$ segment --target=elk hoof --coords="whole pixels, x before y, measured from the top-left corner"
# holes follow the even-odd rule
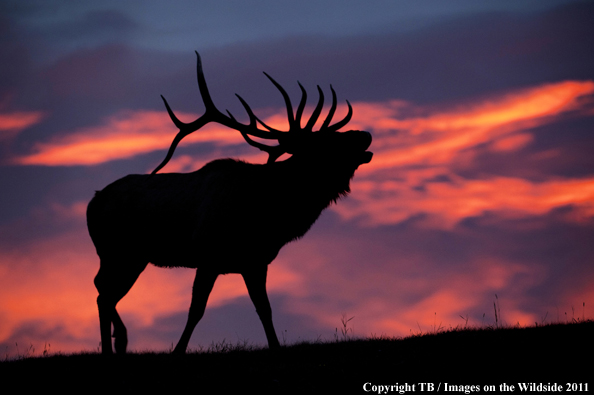
[[[127,337],[127,333],[124,332],[114,333],[114,344],[115,352],[118,354],[125,354],[126,352],[128,340]]]
[[[178,346],[180,345],[176,346],[174,350],[173,350],[171,354],[176,355],[182,355],[186,354],[186,347],[180,347]]]

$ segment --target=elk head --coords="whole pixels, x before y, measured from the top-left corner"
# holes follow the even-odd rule
[[[227,111],[228,116],[219,111],[214,104],[208,90],[202,68],[200,56],[197,51],[197,72],[199,89],[206,109],[204,114],[195,121],[188,123],[181,122],[172,111],[165,98],[161,96],[170,117],[179,130],[172,143],[164,160],[153,170],[152,174],[156,173],[168,163],[180,141],[186,136],[212,121],[239,131],[248,144],[268,153],[268,164],[274,163],[283,153],[291,154],[295,159],[314,166],[321,161],[331,166],[346,167],[353,172],[360,165],[371,161],[373,154],[367,150],[371,143],[371,135],[364,131],[355,131],[339,132],[338,130],[346,125],[352,117],[352,108],[347,99],[348,113],[341,121],[331,124],[337,105],[337,96],[331,85],[332,105],[323,123],[316,133],[313,129],[321,113],[324,102],[324,94],[318,85],[319,100],[312,114],[304,127],[300,126],[307,99],[306,90],[298,83],[302,93],[301,99],[295,113],[289,96],[282,86],[266,73],[266,77],[277,87],[284,99],[288,115],[289,131],[283,131],[270,127],[257,117],[242,97],[236,94],[248,114],[249,124],[239,123],[231,113]],[[267,145],[254,140],[250,136],[268,140],[276,140],[279,145]],[[260,129],[258,124],[265,128]]]

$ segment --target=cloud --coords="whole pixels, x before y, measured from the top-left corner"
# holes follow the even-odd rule
[[[480,101],[466,102],[445,108],[417,107],[402,101],[391,101],[384,103],[356,103],[357,113],[350,126],[373,131],[375,137],[372,149],[375,153],[373,161],[359,170],[353,189],[357,192],[349,202],[334,208],[344,219],[363,218],[370,225],[398,223],[419,215],[428,214],[427,224],[448,228],[466,218],[494,211],[507,215],[541,215],[557,207],[573,205],[586,217],[594,215],[594,209],[590,203],[594,197],[594,178],[546,180],[538,183],[520,178],[495,176],[485,179],[467,179],[455,173],[453,165],[472,159],[472,151],[483,146],[497,154],[522,149],[535,139],[533,130],[539,126],[555,122],[563,115],[582,116],[592,110],[587,99],[594,91],[594,81],[565,81],[484,97]],[[164,113],[149,111],[127,111],[108,119],[104,125],[84,129],[46,143],[38,143],[33,154],[15,159],[16,163],[27,165],[91,165],[150,152],[168,146],[175,132]],[[211,125],[187,137],[183,144],[210,143],[221,149],[197,161],[186,155],[175,157],[167,171],[178,171],[196,168],[223,152],[226,147],[241,144],[241,135],[219,125]],[[276,127],[282,127],[286,117],[280,112],[269,116],[266,120]],[[181,113],[181,119],[195,119],[197,115]],[[260,158],[261,154],[252,153],[247,159]],[[373,176],[384,171],[380,180]]]
[[[365,223],[373,226],[399,223],[420,215],[429,215],[421,224],[450,229],[465,218],[477,217],[490,212],[497,212],[499,216],[510,218],[544,214],[555,208],[572,205],[577,209],[578,213],[568,219],[581,222],[594,215],[594,178],[574,180],[558,180],[536,183],[520,179],[506,178],[493,178],[486,180],[466,180],[456,176],[451,182],[428,182],[418,189],[414,188],[415,174],[409,174],[405,182],[391,181],[359,181],[352,187],[356,192],[350,200],[334,208],[344,219],[363,218]]]
[[[127,111],[109,118],[103,125],[78,130],[65,136],[56,138],[49,142],[40,142],[35,144],[33,149],[34,153],[13,159],[15,164],[26,165],[62,166],[84,165],[89,166],[115,160],[124,159],[162,149],[169,146],[177,132],[168,116],[164,112],[148,111]],[[217,124],[210,124],[185,138],[182,145],[211,143],[218,147],[224,147],[238,145],[245,141],[239,132]],[[288,129],[285,114],[275,114],[263,120],[269,125],[273,127]],[[166,170],[186,168],[189,162],[187,158],[179,159],[177,163]],[[199,115],[180,113],[176,115],[181,119],[197,119]],[[251,153],[248,158],[261,157],[261,155]]]
[[[292,314],[308,315],[327,329],[322,334],[327,340],[332,334],[330,330],[340,326],[341,314],[355,318],[351,323],[357,336],[367,336],[371,334],[406,335],[421,328],[424,333],[442,322],[444,327],[464,325],[459,315],[469,316],[469,325],[495,324],[492,305],[497,293],[506,324],[533,324],[542,312],[535,306],[529,295],[531,290],[546,286],[548,268],[546,263],[524,262],[505,255],[508,249],[518,247],[511,244],[501,246],[502,239],[491,234],[491,239],[476,240],[477,250],[471,253],[466,246],[469,240],[454,232],[447,234],[434,230],[415,230],[408,227],[397,229],[384,228],[381,233],[360,231],[350,233],[344,223],[322,230],[318,226],[311,231],[315,234],[283,249],[281,257],[291,257],[284,264],[293,270],[298,270],[305,280],[300,286],[301,294],[291,294],[291,301],[284,309]],[[565,307],[571,301],[584,296],[581,289],[554,301]],[[501,247],[493,254],[489,249],[491,244]],[[423,247],[434,250],[435,257],[429,249],[423,252]],[[449,250],[459,251],[452,255]]]
[[[505,136],[550,121],[548,118],[579,108],[579,98],[594,92],[594,81],[569,81],[554,84],[548,84],[498,97],[484,99],[480,104],[429,113],[421,117],[403,118],[401,113],[408,105],[400,101],[392,101],[385,103],[356,103],[357,114],[350,127],[375,131],[377,135],[373,148],[378,151],[371,165],[364,167],[364,171],[376,170],[382,168],[439,161],[443,163],[451,160],[453,155],[465,149],[481,144],[492,142],[494,151],[506,151],[520,148],[530,141],[529,135]],[[163,112],[145,111],[126,111],[110,118],[102,125],[79,130],[49,142],[36,143],[34,153],[15,159],[15,163],[27,165],[67,166],[72,165],[93,165],[112,160],[127,158],[167,147],[174,134],[171,122]],[[220,146],[240,144],[243,140],[240,135],[218,125],[211,125],[187,137],[183,143],[201,143],[210,142]],[[280,111],[265,119],[273,126],[283,125],[286,116]],[[180,118],[197,119],[197,115],[180,113]]]
[[[36,112],[17,112],[0,114],[0,141],[4,141],[13,137],[21,131],[30,127],[40,122],[44,116],[43,112],[38,111]]]
[[[0,345],[13,346],[15,341],[28,348],[30,342],[39,351],[43,344],[40,340],[50,342],[55,351],[80,351],[82,345],[88,349],[94,348],[99,340],[99,334],[96,302],[97,292],[93,284],[93,279],[99,269],[99,261],[87,232],[85,223],[87,202],[76,202],[68,206],[54,203],[47,207],[34,209],[27,218],[0,227],[0,233],[3,242],[0,246],[0,313],[3,321],[0,327]],[[148,330],[162,317],[180,311],[185,317],[189,308],[195,270],[185,269],[169,270],[149,265],[128,294],[118,305],[118,309],[124,320],[135,328]],[[220,276],[209,299],[208,309],[220,308],[249,295],[240,275]],[[267,286],[270,293],[298,292],[302,281],[301,275],[280,263],[270,270]],[[52,222],[54,233],[31,237],[32,227],[45,227]],[[176,331],[176,336],[164,342],[176,341],[183,328],[183,323]]]
[[[379,149],[370,165],[362,168],[363,171],[372,171],[384,168],[425,165],[449,164],[457,159],[463,151],[484,144],[492,144],[493,150],[502,151],[521,148],[532,139],[525,132],[520,136],[512,136],[518,132],[527,131],[540,125],[553,122],[559,115],[576,110],[583,110],[584,104],[582,98],[594,93],[594,81],[565,81],[483,98],[479,103],[465,103],[449,109],[411,108],[401,101],[371,104],[357,103],[357,117],[350,126],[374,130],[378,137],[374,141],[373,149]],[[424,112],[422,116],[408,117],[403,113],[408,112]]]
[[[354,125],[375,131],[372,149],[375,153],[373,161],[359,170],[352,188],[355,192],[347,202],[333,209],[345,219],[361,218],[369,225],[396,224],[415,217],[426,216],[423,225],[450,228],[466,218],[480,216],[490,211],[505,216],[541,215],[555,208],[572,205],[581,213],[572,218],[577,221],[594,215],[594,176],[577,179],[548,179],[537,182],[518,177],[505,177],[497,175],[486,175],[477,179],[469,179],[458,174],[456,166],[472,167],[478,152],[486,149],[496,154],[520,150],[536,139],[534,128],[556,122],[563,116],[584,117],[592,110],[590,96],[594,91],[594,81],[567,81],[543,85],[496,96],[487,97],[478,102],[458,105],[448,109],[412,108],[405,102],[391,102],[373,106],[363,103],[358,104],[359,113]],[[406,112],[422,114],[411,117],[406,116]]]
[[[150,111],[135,111],[122,113],[108,119],[105,124],[97,127],[86,128],[46,143],[37,143],[34,148],[34,153],[15,159],[15,163],[25,165],[65,166],[80,165],[94,165],[108,161],[128,158],[168,147],[176,133],[171,121],[165,113]],[[237,144],[243,141],[241,135],[223,127],[208,127],[184,139],[184,143],[194,143]],[[197,118],[197,116],[180,113],[180,118]]]

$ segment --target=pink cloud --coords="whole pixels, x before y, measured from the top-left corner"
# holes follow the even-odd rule
[[[368,172],[384,168],[408,166],[449,164],[458,159],[462,151],[483,144],[492,143],[495,150],[507,150],[520,148],[527,144],[531,138],[527,130],[553,121],[559,116],[576,110],[589,111],[583,98],[594,93],[594,81],[566,81],[522,90],[508,94],[485,98],[481,101],[457,105],[453,108],[439,109],[408,108],[401,102],[392,102],[372,104],[356,103],[357,117],[352,126],[376,131],[373,149],[377,151],[372,162],[360,170]],[[420,112],[425,115],[407,118],[405,112]],[[514,136],[519,132],[521,137]]]
[[[41,112],[14,112],[12,113],[8,113],[0,114],[0,141],[2,141],[13,137],[21,131],[38,123],[43,119],[44,114]]]
[[[176,130],[166,113],[162,112],[146,111],[128,112],[119,114],[109,119],[103,125],[78,130],[48,142],[39,142],[34,147],[34,153],[14,159],[15,163],[25,165],[66,166],[75,165],[94,165],[108,161],[132,157],[137,155],[167,148],[176,134]],[[222,145],[237,144],[243,140],[240,134],[224,127],[209,126],[185,138],[184,143],[198,143],[211,142]],[[195,118],[195,116],[181,113],[180,118]]]
[[[362,110],[357,119],[361,127],[371,127],[375,124],[379,125],[372,148],[375,154],[372,162],[359,170],[352,186],[353,193],[350,199],[333,209],[345,219],[361,218],[367,225],[396,224],[420,214],[429,214],[423,225],[434,227],[451,228],[465,218],[483,215],[488,212],[497,212],[501,215],[512,216],[541,215],[557,207],[572,205],[578,208],[580,214],[572,219],[587,218],[594,215],[594,178],[574,179],[553,179],[540,182],[501,176],[479,179],[466,179],[454,173],[453,165],[473,161],[473,150],[480,146],[488,146],[494,153],[508,152],[520,149],[531,143],[535,137],[529,130],[537,126],[553,122],[566,113],[588,113],[588,104],[583,98],[594,93],[594,82],[567,81],[523,90],[444,110],[417,109],[413,112],[426,114],[407,119],[402,113],[409,111],[403,102],[384,103],[368,109],[368,105],[360,104],[357,108]],[[447,177],[450,182],[428,182],[437,177]]]
[[[403,113],[410,112],[412,107],[405,102],[392,100],[384,103],[355,103],[357,111],[349,128],[375,131],[374,148],[377,152],[373,162],[362,170],[367,171],[411,164],[432,164],[449,162],[462,150],[484,143],[493,142],[493,150],[512,150],[524,146],[532,139],[526,132],[517,137],[509,135],[550,121],[551,117],[580,108],[580,97],[594,93],[594,82],[567,81],[554,84],[548,84],[508,94],[485,99],[479,102],[431,112],[427,109],[413,109],[426,115],[403,119]],[[92,165],[118,159],[127,158],[168,147],[176,132],[165,112],[143,111],[126,111],[108,119],[103,125],[78,130],[48,142],[40,142],[35,145],[33,153],[15,159],[15,163],[26,165],[67,166],[72,165]],[[211,142],[219,146],[239,144],[243,141],[239,133],[216,124],[210,125],[186,138],[184,144]],[[273,127],[286,128],[286,115],[280,110],[265,120]],[[198,117],[193,114],[180,114],[181,119],[192,120]],[[344,111],[344,106],[339,106],[338,112]]]
[[[511,217],[537,215],[542,215],[558,207],[572,205],[578,209],[581,216],[573,217],[574,221],[594,216],[594,178],[571,180],[554,180],[537,183],[521,179],[500,177],[483,180],[467,180],[451,174],[452,182],[439,182],[427,183],[422,190],[413,188],[419,175],[414,174],[406,174],[407,178],[403,181],[357,181],[353,187],[354,192],[351,198],[333,208],[337,212],[345,219],[361,218],[368,225],[392,224],[399,223],[420,214],[428,214],[432,217],[426,225],[449,229],[465,218],[479,216],[488,212],[496,212],[500,215]]]
[[[70,352],[95,349],[99,341],[98,320],[96,302],[97,292],[93,284],[93,279],[99,268],[99,260],[86,229],[86,202],[77,202],[68,206],[52,204],[45,208],[37,208],[31,211],[28,217],[0,228],[3,236],[19,228],[69,222],[70,231],[31,241],[19,248],[0,248],[0,310],[2,317],[0,328],[0,344],[18,336],[18,343],[27,348],[31,343],[39,351],[45,342],[51,343],[53,351]],[[180,312],[188,313],[195,270],[187,269],[164,269],[149,265],[127,295],[118,305],[118,310],[126,323],[138,328],[152,329],[158,318]],[[232,302],[241,297],[249,297],[241,275],[220,276],[209,299],[208,308],[216,308]],[[276,265],[270,269],[268,292],[292,292],[301,286],[301,275],[282,265]],[[165,349],[178,338],[163,339],[156,345],[149,339],[134,337],[130,347],[159,347]],[[46,333],[49,338],[43,339],[18,334],[19,328],[28,327],[38,333]],[[179,336],[184,327],[178,329]]]
[[[471,317],[467,325],[473,326],[490,325],[495,323],[492,304],[497,293],[502,312],[498,323],[530,325],[543,318],[525,310],[527,299],[526,292],[546,280],[546,272],[538,265],[512,261],[488,256],[477,256],[461,265],[439,268],[442,263],[431,260],[421,254],[390,255],[379,252],[381,264],[373,259],[358,261],[355,257],[377,255],[376,248],[370,239],[331,242],[333,238],[329,235],[316,240],[302,240],[300,245],[287,247],[283,255],[291,258],[285,263],[293,270],[299,270],[304,280],[300,291],[302,295],[291,294],[291,303],[286,307],[291,313],[306,315],[329,328],[341,328],[340,316],[355,317],[349,324],[357,336],[379,335],[383,334],[405,336],[419,331],[428,332],[436,325],[445,328],[465,325],[460,315]],[[581,292],[575,292],[558,302],[565,305]],[[486,313],[483,320],[476,316],[475,311]]]

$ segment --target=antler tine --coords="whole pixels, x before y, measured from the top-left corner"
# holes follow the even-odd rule
[[[247,103],[240,95],[236,94],[236,96],[240,101],[247,113],[250,120],[250,126],[254,126],[256,122],[257,118]],[[235,119],[228,110],[227,111],[232,118]]]
[[[325,131],[328,127],[335,112],[337,105],[337,96],[331,84],[330,87],[332,94],[332,105],[326,118],[321,127],[319,131],[321,132]]]
[[[283,152],[276,146],[268,146],[254,141],[247,137],[248,134],[254,136],[265,139],[279,139],[282,132],[267,126],[260,120],[256,116],[244,100],[238,96],[250,118],[250,124],[246,125],[239,123],[229,112],[229,116],[224,115],[216,108],[208,90],[202,67],[201,58],[196,50],[197,60],[197,77],[199,90],[205,107],[205,113],[193,122],[185,123],[178,119],[163,96],[162,97],[168,113],[174,124],[178,127],[179,131],[172,142],[165,158],[155,169],[151,174],[155,174],[168,163],[180,141],[189,134],[199,129],[208,123],[215,122],[239,131],[248,143],[265,151],[269,154],[269,162],[274,162]],[[286,93],[280,88],[290,113],[290,120],[292,123],[292,109]],[[267,128],[269,132],[257,128],[256,120]],[[276,86],[280,86],[273,80]]]
[[[226,118],[215,106],[209,93],[204,76],[202,67],[201,58],[196,50],[197,60],[197,75],[199,90],[206,109],[205,113],[196,120],[190,123],[185,123],[179,120],[173,112],[165,98],[161,95],[169,115],[174,124],[178,127],[179,131],[172,142],[166,156],[162,162],[153,170],[151,174],[155,174],[167,164],[171,158],[177,146],[181,140],[189,134],[197,130],[208,123],[214,121],[219,121]]]
[[[248,144],[257,148],[269,154],[269,157],[267,163],[273,163],[279,157],[287,151],[279,145],[275,146],[269,146],[256,141],[252,140],[246,132],[240,131],[240,132]]]
[[[317,87],[319,95],[319,100],[317,105],[313,112],[304,129],[305,130],[311,132],[320,114],[323,107],[324,101],[324,97],[323,92],[319,86],[319,84]]]
[[[264,73],[269,80],[275,85],[282,95],[284,99],[286,105],[288,118],[290,129],[290,130],[294,130],[295,128],[295,121],[293,113],[292,105],[289,97],[287,93],[281,85],[277,83],[274,79],[265,72]]]
[[[165,98],[161,95],[170,118],[179,130],[172,142],[165,158],[155,169],[151,174],[155,174],[169,162],[180,141],[189,134],[199,129],[208,123],[215,122],[239,131],[249,144],[262,150],[269,154],[268,163],[272,163],[288,150],[280,145],[271,146],[252,140],[249,136],[277,140],[282,139],[286,132],[278,130],[267,125],[255,115],[245,100],[238,95],[237,96],[247,113],[250,121],[247,125],[238,122],[228,110],[229,117],[225,115],[216,108],[208,90],[202,67],[200,56],[196,50],[197,60],[197,77],[199,90],[205,107],[205,113],[194,121],[189,123],[185,123],[179,120],[173,112]],[[324,102],[324,94],[318,85],[319,100],[312,114],[305,127],[301,128],[301,120],[307,99],[307,92],[298,81],[302,96],[295,115],[290,99],[286,91],[271,77],[267,73],[263,73],[274,84],[283,96],[287,110],[289,125],[289,132],[305,131],[311,132],[321,113]],[[348,112],[345,118],[333,125],[329,125],[336,109],[337,103],[335,90],[330,86],[332,93],[332,106],[320,130],[324,132],[336,131],[348,123],[352,116],[352,107],[347,100]],[[258,122],[269,131],[258,129]]]
[[[166,109],[170,117],[170,118],[177,127],[181,130],[181,129],[185,129],[188,124],[183,122],[179,120],[173,112],[163,95],[160,95],[166,107]]]
[[[271,135],[263,134],[264,135],[253,134],[259,137],[266,139],[278,139],[279,135],[285,132],[276,129],[269,126],[263,122],[260,118],[255,115],[245,100],[237,94],[236,95],[242,104],[248,115],[250,119],[250,127],[256,127],[255,120],[259,123],[275,135]]]
[[[272,163],[279,157],[287,151],[283,149],[279,146],[268,146],[253,140],[249,136],[245,131],[240,130],[240,132],[248,144],[268,153],[269,157],[267,163]],[[258,118],[251,110],[248,104],[240,96],[236,94],[242,104],[248,113],[250,120],[250,126],[254,127],[257,121],[262,123]],[[233,115],[227,110],[230,118],[234,121],[236,121]]]
[[[174,114],[164,97],[161,95],[171,119],[181,132],[185,129],[186,135],[198,129],[207,123],[212,121],[219,122],[226,118],[216,107],[209,92],[204,75],[201,60],[200,54],[196,51],[197,59],[197,76],[199,91],[206,110],[204,114],[196,120],[190,123],[181,122]]]
[[[348,107],[348,112],[344,119],[332,125],[327,128],[327,131],[336,131],[338,130],[347,124],[351,119],[353,112],[352,107],[349,101],[347,100],[346,100]]]
[[[297,128],[300,128],[301,122],[301,118],[306,104],[307,98],[307,93],[303,86],[301,85],[299,81],[298,80],[298,84],[302,92],[302,95],[301,100],[299,104],[295,118],[295,123]]]
[[[267,163],[272,163],[279,157],[287,151],[279,145],[275,146],[269,146],[258,142],[251,139],[248,134],[251,133],[240,130],[241,133],[247,143],[259,149],[268,153],[269,157]],[[256,122],[260,122],[261,124],[272,132],[284,133],[268,126],[255,115],[245,100],[240,96],[236,94],[236,95],[244,107],[250,119],[250,127],[255,128]],[[229,111],[230,116],[234,121],[235,119]],[[266,137],[272,139],[274,137]]]
[[[280,147],[280,145],[274,146],[270,146],[257,142],[250,138],[247,132],[240,130],[240,132],[244,138],[247,143],[259,149],[268,153],[269,157],[267,163],[272,163],[279,157],[286,152],[285,150]],[[261,121],[253,112],[245,100],[240,96],[236,94],[248,114],[250,121],[250,126],[253,127],[256,125],[256,122],[260,122],[264,126],[272,131],[276,131],[276,129],[270,128]],[[232,119],[235,120],[232,114],[228,111],[227,111]]]
[[[172,157],[175,150],[180,141],[189,134],[195,130],[184,130],[187,125],[179,120],[173,113],[165,99],[163,98],[165,104],[168,112],[171,118],[174,123],[180,130],[174,138],[166,155],[164,159],[150,174],[155,174],[167,164]],[[197,129],[203,126],[209,122],[208,118],[202,117],[192,123]],[[200,124],[196,121],[201,121]]]
[[[215,106],[210,95],[206,82],[203,71],[200,54],[196,50],[197,60],[197,75],[199,90],[205,106],[207,110],[212,110],[222,115]]]

